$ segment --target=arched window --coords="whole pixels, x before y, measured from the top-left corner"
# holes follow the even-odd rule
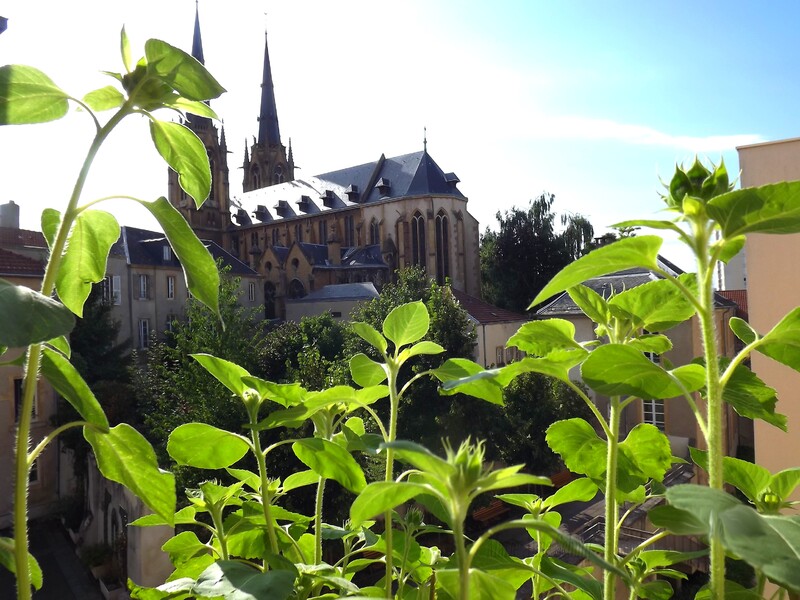
[[[346,215],[344,218],[344,222],[345,238],[344,243],[346,247],[351,247],[356,245],[355,234],[355,220],[353,215]]]
[[[283,173],[281,165],[276,165],[273,172],[273,176],[272,181],[273,185],[283,183],[284,179]]]
[[[290,283],[288,287],[288,299],[294,299],[303,298],[306,294],[305,288],[301,281],[297,279],[293,279]]]
[[[318,240],[318,244],[326,244],[328,239],[327,221],[323,219],[318,222],[319,235]]]
[[[412,264],[426,268],[426,255],[425,232],[425,224],[424,219],[421,213],[417,210],[414,214],[411,220],[411,236]]]
[[[278,228],[277,227],[272,230],[272,245],[275,246],[279,246],[280,244],[280,237]]]
[[[253,184],[253,189],[260,189],[260,180],[261,180],[259,167],[256,165],[254,165],[251,170],[251,177]]]
[[[276,289],[274,284],[270,282],[266,282],[264,286],[265,318],[268,319],[275,319],[276,317],[275,303]]]
[[[441,285],[445,283],[446,278],[450,276],[449,266],[450,262],[449,257],[449,228],[448,230],[449,221],[445,213],[441,210],[436,217],[436,276],[437,282]]]
[[[369,241],[370,245],[375,245],[380,244],[380,228],[378,222],[373,218],[370,224],[369,235]]]
[[[303,242],[303,227],[302,223],[298,223],[296,224],[295,225],[295,241],[298,242]]]

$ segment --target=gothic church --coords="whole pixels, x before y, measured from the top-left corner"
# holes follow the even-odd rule
[[[419,264],[439,283],[450,282],[452,288],[479,298],[478,222],[467,210],[467,199],[457,188],[459,180],[453,172],[445,173],[427,152],[426,143],[421,151],[390,158],[381,155],[376,161],[310,177],[295,179],[292,148],[282,145],[266,34],[258,133],[249,149],[245,143],[243,167],[243,195],[239,200],[230,197],[225,132],[208,119],[189,114],[186,123],[206,145],[212,173],[212,191],[200,210],[179,186],[176,172],[170,172],[168,196],[201,239],[213,240],[264,276],[265,318],[285,318],[286,303],[331,284],[373,282],[378,290],[384,282],[391,281],[397,269]],[[196,13],[192,54],[198,61],[204,62],[199,20]]]

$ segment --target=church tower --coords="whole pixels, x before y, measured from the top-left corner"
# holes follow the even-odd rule
[[[229,172],[227,162],[227,148],[224,125],[220,134],[212,120],[206,117],[188,114],[184,124],[195,133],[205,146],[209,160],[212,180],[210,194],[200,209],[196,209],[194,202],[180,187],[177,173],[170,169],[168,180],[168,198],[171,204],[177,208],[200,238],[213,240],[224,247],[224,234],[230,225],[229,190]],[[196,6],[196,13],[193,36],[192,55],[195,59],[204,64],[204,59],[199,19],[199,7]]]
[[[261,97],[258,137],[254,141],[248,157],[247,147],[245,143],[243,190],[245,192],[285,182],[294,180],[294,164],[290,140],[287,158],[287,148],[281,143],[278,118],[266,35],[265,31],[265,47],[263,73],[261,87]]]

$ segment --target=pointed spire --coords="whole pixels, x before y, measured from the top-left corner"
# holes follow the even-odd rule
[[[258,119],[259,125],[258,144],[267,147],[273,145],[280,145],[280,136],[277,112],[271,68],[269,56],[266,30],[265,33],[265,44],[263,74],[261,88],[261,97],[260,114]]]
[[[292,145],[291,138],[289,138],[288,145],[288,161],[289,167],[293,172],[294,167],[294,163]]]
[[[246,170],[250,161],[249,157],[247,139],[245,139],[244,148],[244,158],[243,165]]]
[[[423,147],[424,152],[427,153],[427,128],[428,127],[424,126],[424,130]]]
[[[227,146],[225,130],[224,122],[223,121],[221,129],[220,142],[220,147],[222,154],[227,153]]]
[[[199,0],[196,0],[196,12],[192,48],[192,56],[202,64],[204,64],[204,59],[201,34],[199,20]]]

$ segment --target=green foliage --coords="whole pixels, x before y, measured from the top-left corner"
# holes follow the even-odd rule
[[[579,215],[563,215],[561,219],[562,231],[558,231],[556,221],[558,216],[553,211],[555,195],[544,193],[523,209],[515,207],[503,214],[498,212],[496,216],[499,223],[499,231],[493,231],[487,228],[482,237],[480,251],[482,294],[484,299],[497,306],[521,312],[527,309],[531,300],[556,273],[584,253],[591,243],[594,235],[593,228],[586,218]]]

